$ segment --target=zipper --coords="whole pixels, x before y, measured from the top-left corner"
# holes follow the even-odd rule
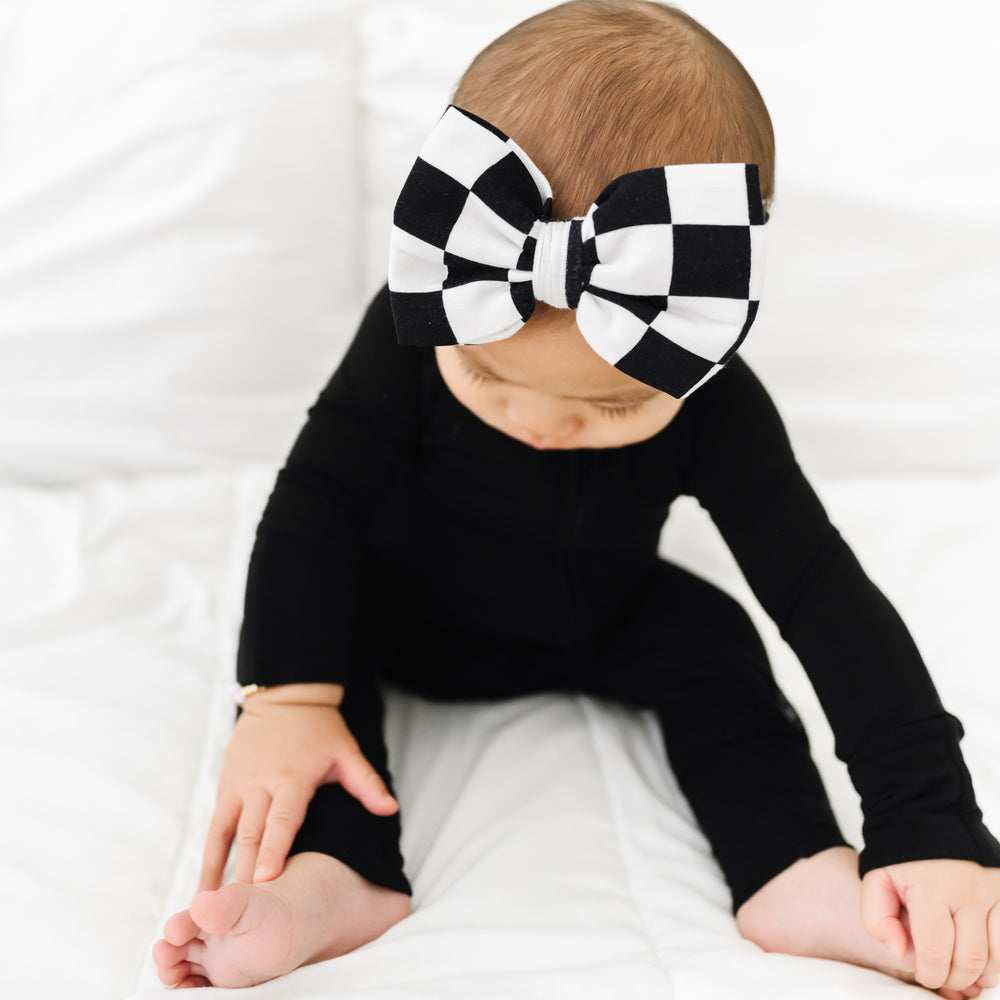
[[[559,556],[561,567],[564,610],[562,614],[564,639],[571,642],[577,641],[579,630],[577,625],[582,610],[580,596],[581,589],[577,581],[578,565],[575,557],[576,545],[582,534],[585,515],[583,481],[583,457],[579,451],[567,451],[566,484],[557,535],[559,542]]]

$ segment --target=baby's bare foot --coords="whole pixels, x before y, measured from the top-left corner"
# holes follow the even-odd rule
[[[860,917],[860,884],[857,853],[847,847],[837,847],[798,861],[758,890],[737,912],[737,924],[742,935],[769,952],[837,960],[879,971],[908,982],[916,983],[912,953],[901,960],[864,930]],[[945,1000],[972,1000],[980,995],[983,986],[974,985],[963,991],[944,989],[938,991]]]
[[[346,954],[379,936],[410,913],[410,897],[372,884],[341,862],[323,854],[305,853],[290,857],[282,874],[272,881],[260,883],[232,883],[219,890],[198,892],[189,908],[166,921],[163,939],[154,946],[153,956],[164,984],[175,986],[245,987],[267,981],[301,966]]]

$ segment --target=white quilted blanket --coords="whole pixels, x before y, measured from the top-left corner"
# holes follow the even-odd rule
[[[5,576],[0,604],[5,818],[0,835],[4,996],[82,1000],[153,996],[161,991],[148,952],[165,916],[186,905],[195,887],[218,762],[233,715],[228,696],[244,569],[254,524],[273,472],[259,465],[237,473],[150,477],[55,491],[12,487],[0,491],[0,544],[19,572]],[[666,765],[651,717],[580,697],[546,696],[484,707],[429,704],[397,692],[390,697],[389,741],[404,817],[404,852],[415,891],[415,914],[379,940],[351,956],[303,969],[253,992],[265,997],[441,1000],[448,997],[705,998],[908,996],[907,988],[878,974],[825,962],[764,954],[737,936],[722,879]],[[821,488],[836,521],[863,554],[866,568],[896,601],[932,666],[946,703],[967,725],[965,749],[988,820],[1000,825],[1000,705],[994,648],[998,582],[1000,479],[896,478],[841,481]],[[779,674],[806,721],[845,831],[857,840],[857,805],[806,680],[768,621],[757,614]],[[700,509],[689,501],[677,504],[664,539],[665,551],[751,601],[728,553]]]

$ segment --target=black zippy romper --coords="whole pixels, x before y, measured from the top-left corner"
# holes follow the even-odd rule
[[[312,408],[267,504],[250,563],[238,666],[240,684],[344,683],[342,713],[363,752],[389,784],[378,683],[380,676],[433,699],[496,699],[552,690],[587,692],[656,711],[672,766],[734,893],[733,909],[796,859],[843,843],[798,719],[776,686],[759,636],[744,608],[718,588],[657,557],[659,535],[674,498],[690,494],[710,513],[758,599],[804,666],[835,732],[837,750],[862,798],[865,820],[861,872],[906,860],[947,857],[1000,866],[1000,846],[985,827],[960,750],[961,725],[942,705],[908,630],[831,523],[795,460],[781,420],[764,388],[739,356],[687,400],[671,423],[651,439],[621,448],[537,451],[488,426],[455,400],[440,378],[432,349],[398,346],[385,288],[373,301],[345,358]],[[398,844],[399,817],[374,817],[336,784],[319,788],[292,850],[333,854],[377,884],[409,893]]]

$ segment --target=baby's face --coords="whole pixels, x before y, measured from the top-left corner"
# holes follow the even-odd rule
[[[536,449],[610,448],[636,443],[657,434],[676,414],[683,402],[651,388],[610,366],[586,344],[570,314],[560,313],[533,320],[507,340],[472,346],[435,347],[439,370],[446,385],[459,402],[488,425]]]

